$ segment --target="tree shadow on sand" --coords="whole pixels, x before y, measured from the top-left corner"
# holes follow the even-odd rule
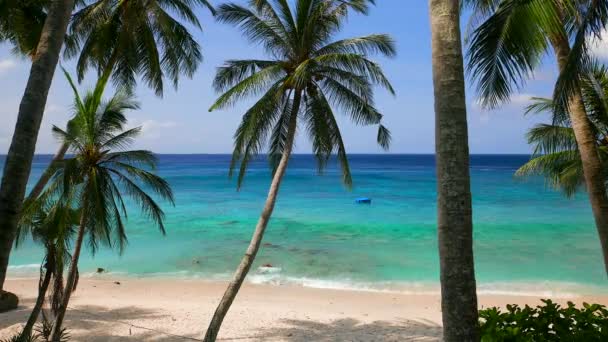
[[[102,342],[137,341],[153,341],[157,342],[186,341],[193,336],[184,335],[185,338],[180,338],[174,335],[165,334],[163,329],[153,330],[147,329],[145,323],[136,324],[136,322],[159,319],[170,320],[170,315],[161,314],[158,310],[154,310],[130,306],[112,309],[100,306],[87,305],[73,306],[68,310],[64,324],[73,341]],[[0,338],[8,338],[21,329],[15,325],[25,323],[31,311],[31,303],[26,299],[18,309],[5,314],[0,314]],[[7,329],[6,333],[10,333],[10,336],[2,336],[2,329]]]
[[[18,323],[25,323],[25,322],[30,314],[36,298],[20,298],[19,305],[16,309],[8,312],[0,313],[0,331]]]
[[[351,318],[345,318],[326,323],[303,320],[282,320],[283,327],[264,329],[260,334],[246,338],[226,339],[224,341],[243,339],[251,339],[263,341],[310,342],[308,341],[327,342],[344,341],[361,342],[425,341],[441,341],[441,327],[435,323],[427,320],[405,320],[393,322],[383,321],[377,321],[369,323],[363,323]]]

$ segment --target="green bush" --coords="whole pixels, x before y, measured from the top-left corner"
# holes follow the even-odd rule
[[[608,341],[608,311],[604,305],[583,303],[583,308],[576,308],[574,304],[569,301],[567,307],[563,307],[549,300],[541,300],[544,304],[533,308],[527,305],[523,307],[516,305],[507,305],[507,311],[503,312],[496,307],[479,311],[480,323],[480,334],[482,342],[511,342],[515,341],[532,342],[559,341],[570,342],[587,341],[591,342],[598,341]]]

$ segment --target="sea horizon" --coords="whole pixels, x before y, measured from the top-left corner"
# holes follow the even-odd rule
[[[324,288],[417,293],[437,293],[439,280],[436,238],[434,154],[350,154],[354,185],[350,192],[340,183],[340,175],[334,159],[323,175],[318,175],[312,154],[296,154],[292,158],[264,244],[248,281],[255,283],[280,285],[287,284]],[[471,172],[474,212],[476,269],[480,293],[497,294],[553,295],[606,294],[599,244],[586,194],[581,193],[569,199],[547,186],[542,178],[517,179],[513,175],[516,169],[528,160],[530,154],[471,154]],[[158,172],[173,186],[176,198],[175,208],[165,202],[167,236],[163,237],[145,218],[135,214],[129,216],[127,227],[130,243],[121,257],[113,250],[102,246],[94,256],[85,251],[80,262],[81,274],[93,277],[157,277],[183,279],[228,280],[244,251],[264,202],[270,180],[267,160],[262,155],[252,163],[242,189],[237,192],[235,180],[227,178],[230,154],[159,154]],[[37,276],[41,253],[36,245],[27,241],[11,255],[9,277]],[[48,163],[52,155],[36,155],[30,180],[36,179]],[[372,206],[354,204],[357,197],[372,198]],[[97,268],[103,268],[106,274],[96,275]]]

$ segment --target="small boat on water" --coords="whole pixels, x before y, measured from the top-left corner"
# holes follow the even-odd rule
[[[354,201],[358,204],[371,204],[372,201],[371,198],[363,197],[359,198],[358,198]]]

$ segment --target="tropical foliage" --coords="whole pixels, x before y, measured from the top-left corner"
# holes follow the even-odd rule
[[[201,24],[195,12],[200,6],[207,7],[213,14],[214,10],[207,0],[161,0],[145,1],[141,0],[119,1],[97,0],[91,1],[77,10],[72,18],[68,38],[66,42],[65,56],[69,58],[78,56],[77,65],[78,80],[82,80],[89,66],[97,69],[100,75],[106,73],[111,74],[116,84],[122,87],[134,86],[137,75],[160,96],[163,92],[165,78],[169,78],[176,87],[181,74],[192,77],[202,59],[201,49],[189,30],[187,24],[201,30]]]
[[[151,171],[155,168],[156,158],[151,152],[142,150],[124,150],[130,145],[140,132],[140,128],[125,129],[126,121],[124,111],[137,109],[138,105],[129,91],[119,91],[108,101],[102,101],[105,84],[104,80],[99,81],[94,90],[81,97],[70,77],[65,73],[74,92],[75,99],[74,104],[75,114],[66,131],[54,126],[53,131],[60,140],[68,145],[73,153],[73,157],[58,163],[54,176],[42,196],[52,198],[80,211],[77,235],[64,291],[51,338],[56,338],[60,334],[63,319],[76,278],[77,266],[83,239],[86,234],[91,251],[95,252],[99,244],[103,243],[122,251],[126,245],[127,237],[124,220],[128,216],[123,196],[128,196],[141,207],[142,212],[152,219],[164,235],[163,212],[149,192],[173,203],[173,196],[169,184]]]
[[[533,308],[527,305],[523,307],[516,305],[506,305],[506,312],[496,307],[480,310],[480,333],[482,342],[550,341],[605,341],[608,337],[608,311],[604,305],[592,304],[583,303],[583,308],[577,308],[572,302],[568,302],[566,308],[549,300],[542,300],[543,304]]]
[[[10,42],[13,48],[13,53],[34,56],[46,17],[46,6],[49,0],[0,0],[0,41],[5,40]]]
[[[52,291],[49,296],[51,303],[51,309],[56,313],[59,309],[64,290],[63,275],[65,267],[69,264],[70,258],[71,242],[74,238],[79,216],[79,212],[53,197],[43,196],[27,204],[22,213],[16,242],[17,248],[21,241],[31,234],[33,240],[44,246],[45,254],[40,269],[39,289],[38,296],[31,314],[22,332],[22,336],[29,336],[43,308],[47,292],[50,286]],[[77,279],[72,287],[72,292],[77,287]]]
[[[390,133],[381,123],[382,115],[374,106],[373,87],[377,85],[394,94],[392,86],[378,64],[368,58],[369,54],[395,55],[394,41],[388,35],[378,34],[332,41],[333,36],[342,28],[349,6],[342,1],[298,1],[294,14],[284,0],[274,8],[269,1],[251,0],[249,9],[232,3],[220,6],[217,17],[219,21],[238,26],[251,42],[263,46],[268,54],[277,58],[266,60],[229,60],[218,71],[214,81],[215,90],[223,93],[209,110],[223,109],[247,97],[259,95],[259,99],[243,116],[242,122],[235,134],[235,143],[231,171],[240,163],[238,182],[240,188],[248,163],[252,157],[266,147],[274,170],[285,148],[290,120],[297,120],[305,127],[313,146],[321,170],[331,154],[335,152],[342,167],[344,184],[350,186],[352,181],[344,144],[335,116],[336,109],[351,117],[353,123],[367,125],[379,125],[377,140],[382,147],[388,148],[390,141]],[[364,1],[353,1],[356,9],[365,11]]]
[[[520,168],[517,172],[518,176],[539,175],[544,176],[550,185],[563,191],[567,196],[571,196],[579,189],[584,186],[584,175],[580,155],[568,114],[558,115],[553,115],[552,124],[540,124],[531,129],[528,134],[528,141],[534,148],[534,154],[531,160]],[[604,164],[603,170],[608,170],[608,141],[608,102],[607,98],[608,92],[608,69],[602,65],[595,64],[593,70],[582,79],[581,85],[586,111],[596,136],[596,142],[601,159]],[[534,98],[534,103],[527,108],[528,113],[552,113],[554,106],[552,99]]]

